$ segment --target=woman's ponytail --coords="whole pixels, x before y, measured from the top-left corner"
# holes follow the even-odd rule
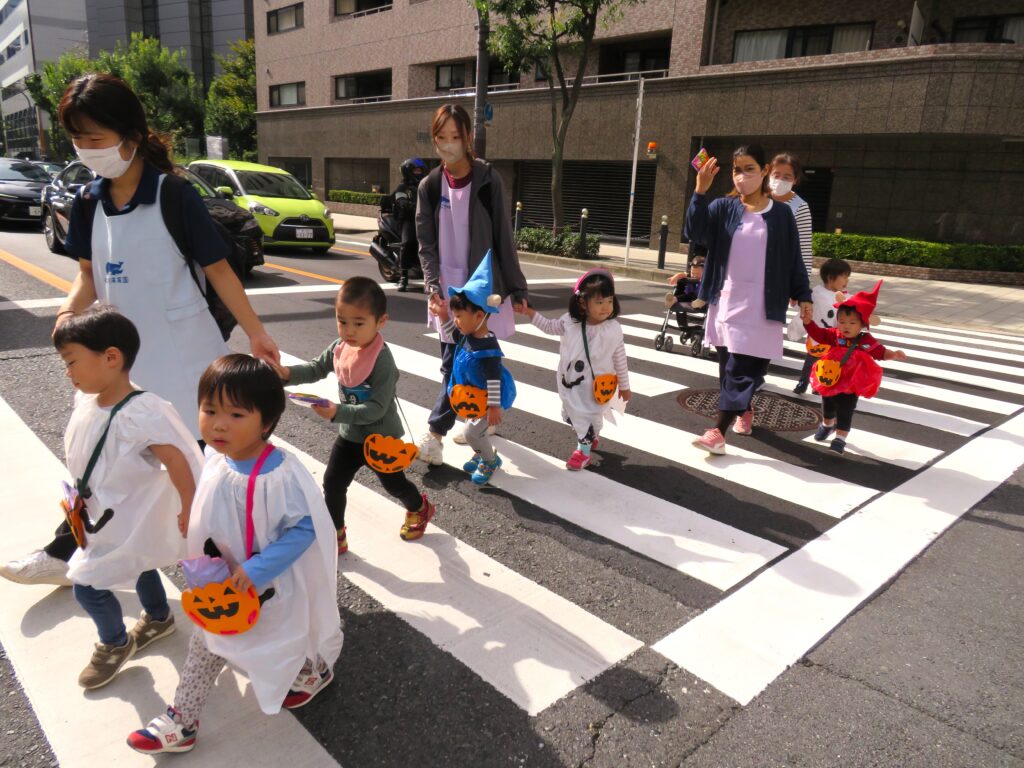
[[[161,171],[169,174],[174,173],[173,151],[169,136],[148,129],[147,134],[140,143],[138,151],[144,159]]]

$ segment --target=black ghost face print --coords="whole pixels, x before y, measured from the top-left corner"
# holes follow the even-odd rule
[[[583,382],[585,377],[583,373],[585,366],[584,361],[578,360],[567,366],[566,372],[561,375],[561,383],[565,388],[570,389],[578,385]],[[576,379],[570,380],[573,371],[579,375]]]

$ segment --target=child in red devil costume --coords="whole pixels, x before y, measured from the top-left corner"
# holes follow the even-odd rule
[[[822,422],[814,436],[817,441],[823,442],[835,431],[836,435],[830,445],[831,451],[843,454],[859,396],[874,397],[882,378],[882,370],[876,360],[907,360],[906,352],[896,350],[888,350],[867,331],[877,302],[881,279],[870,292],[859,292],[837,305],[836,328],[822,328],[813,322],[804,325],[808,335],[817,342],[830,346],[812,369],[811,382],[813,390],[822,396]]]

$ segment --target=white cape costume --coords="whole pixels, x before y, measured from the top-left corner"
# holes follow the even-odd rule
[[[88,483],[93,495],[85,503],[91,522],[95,524],[107,508],[113,510],[113,515],[99,531],[86,534],[86,548],[76,550],[69,563],[69,578],[75,583],[103,589],[134,585],[139,575],[145,571],[175,564],[185,552],[185,542],[177,528],[177,516],[181,510],[181,500],[167,473],[148,447],[154,445],[172,445],[184,454],[196,480],[200,476],[203,460],[198,444],[172,405],[153,393],[145,392],[132,398],[114,417],[106,440]],[[75,480],[81,478],[110,416],[110,410],[97,405],[97,395],[79,395],[64,438],[67,466]]]
[[[257,625],[243,634],[223,636],[197,629],[211,652],[222,657],[249,677],[260,708],[267,714],[276,714],[306,659],[322,658],[330,667],[337,661],[343,641],[337,598],[337,554],[336,533],[319,486],[295,457],[285,451],[282,464],[256,479],[253,507],[254,553],[259,552],[306,516],[312,516],[316,538],[309,548],[269,585],[256,585],[261,593],[272,586],[276,593],[263,603]],[[211,539],[232,570],[247,559],[245,545],[245,505],[248,476],[231,469],[224,456],[208,448],[206,462],[192,508],[187,544],[189,558],[203,555],[206,539]]]
[[[574,320],[568,312],[558,320],[563,330],[561,335],[559,369],[557,373],[557,387],[563,406],[563,418],[569,421],[581,440],[592,426],[596,435],[602,429],[604,413],[611,407],[610,403],[599,404],[594,396],[594,377],[615,373],[613,354],[617,347],[623,344],[624,337],[620,324],[614,319],[606,320],[596,325],[587,325],[590,365],[584,347],[581,323]]]

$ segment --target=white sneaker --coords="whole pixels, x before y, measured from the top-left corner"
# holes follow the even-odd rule
[[[443,447],[441,441],[427,433],[421,439],[418,444],[418,458],[431,465],[438,466],[443,464]]]
[[[37,550],[23,559],[12,561],[0,566],[0,576],[14,582],[22,584],[50,584],[60,586],[71,586],[72,582],[68,579],[68,562],[52,557],[42,550]]]
[[[466,431],[464,427],[453,439],[453,442],[459,445],[466,445],[467,441],[465,435]],[[497,426],[489,425],[486,432],[487,436],[492,436],[496,434]]]

